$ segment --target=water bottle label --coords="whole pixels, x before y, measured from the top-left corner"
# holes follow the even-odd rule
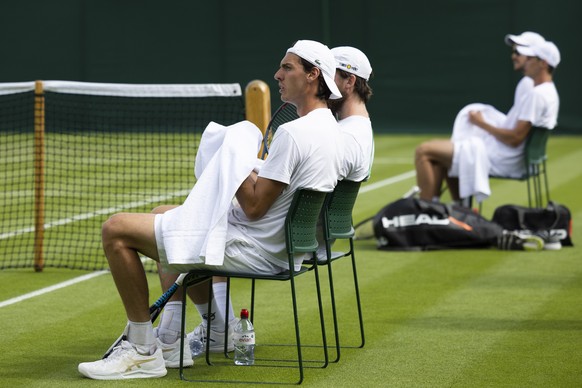
[[[254,333],[236,333],[233,338],[235,346],[240,345],[255,345],[255,337]]]

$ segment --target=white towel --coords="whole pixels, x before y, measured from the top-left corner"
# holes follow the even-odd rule
[[[256,165],[257,155],[260,147],[262,134],[255,125],[246,120],[228,127],[224,127],[212,122],[206,129],[200,143],[195,170],[198,180],[185,201],[182,205],[163,214],[156,215],[155,231],[160,259],[170,264],[194,264],[223,265],[226,238],[228,213],[235,194],[241,184],[245,180]]]
[[[466,106],[458,113],[454,123],[451,140],[454,144],[454,151],[452,167],[449,171],[449,175],[459,177],[459,194],[462,199],[472,196],[480,203],[491,195],[489,183],[490,161],[486,144],[495,144],[494,137],[486,131],[470,122],[468,116],[470,111],[481,111],[485,121],[495,126],[501,126],[507,116],[490,105],[475,103]]]
[[[486,152],[484,143],[482,139],[478,137],[474,137],[463,140],[454,143],[454,159],[453,166],[458,166],[458,172],[451,168],[450,175],[459,177],[459,194],[461,198],[466,198],[473,196],[477,202],[481,202],[489,197],[491,194],[488,177],[490,168],[490,164]]]
[[[210,122],[203,132],[197,154],[196,153],[195,168],[195,176],[198,180],[202,173],[212,158],[223,144],[226,133],[226,127],[223,126],[214,122]]]
[[[481,128],[473,124],[469,120],[468,115],[470,111],[481,111],[482,114],[485,121],[494,126],[501,126],[506,119],[506,115],[490,105],[479,103],[472,103],[462,108],[457,115],[454,122],[451,140],[453,142],[466,139],[472,137],[477,137],[484,138],[493,136]]]

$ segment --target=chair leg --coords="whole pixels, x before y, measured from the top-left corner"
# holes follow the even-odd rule
[[[291,287],[292,301],[294,316],[295,332],[296,336],[297,354],[299,373],[299,381],[295,384],[301,384],[303,380],[304,376],[303,364],[301,344],[299,326],[298,310],[297,306],[295,286],[295,280],[292,276],[290,280]]]
[[[317,262],[317,258],[315,253],[313,257],[314,261],[314,269],[315,273],[316,289],[317,295],[320,320],[322,335],[322,344],[324,355],[324,362],[321,368],[325,368],[329,365],[329,360],[327,344],[325,325],[323,306],[322,299],[320,283],[319,272]]]
[[[549,185],[548,181],[547,168],[545,160],[544,160],[542,164],[544,178],[546,194],[546,199],[547,203],[549,203],[551,199],[550,198]]]
[[[208,312],[207,317],[206,340],[206,346],[205,357],[207,365],[213,365],[210,356],[210,338],[212,309],[213,289],[213,282],[211,277],[210,279],[208,289]]]
[[[336,358],[331,362],[337,363],[340,359],[340,344],[338,324],[336,303],[335,300],[335,293],[333,281],[332,267],[331,256],[331,248],[328,243],[328,245],[326,248],[328,263],[327,261],[328,272],[330,291],[330,296],[332,311],[333,324],[335,340],[336,354]]]
[[[361,301],[360,297],[358,279],[356,265],[355,253],[354,252],[353,239],[349,239],[350,245],[350,252],[352,260],[352,268],[353,274],[356,299],[360,328],[361,342],[358,348],[363,348],[365,344],[365,338],[363,317],[361,305]]]
[[[541,173],[539,166],[535,166],[534,185],[534,191],[536,203],[536,207],[542,207],[542,183],[540,175]]]
[[[182,380],[186,380],[186,377],[184,375],[184,369],[183,365],[184,359],[184,352],[185,340],[184,335],[181,335],[180,346],[179,372],[180,377]],[[182,303],[182,308],[181,329],[181,333],[185,333],[186,310],[187,290],[187,286],[183,286]]]
[[[531,194],[530,183],[533,187],[533,183],[529,182],[532,178],[533,177],[528,174],[526,178],[527,185],[528,199],[528,207],[532,208],[532,203]]]
[[[228,354],[228,346],[229,340],[230,340],[228,336],[229,328],[229,319],[228,319],[230,312],[230,288],[231,284],[230,279],[231,278],[227,277],[226,294],[225,318],[225,324],[224,347],[224,354],[225,358],[230,358]]]

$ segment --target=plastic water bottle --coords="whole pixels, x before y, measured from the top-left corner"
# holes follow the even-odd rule
[[[253,326],[249,319],[249,313],[247,309],[242,309],[240,315],[240,321],[235,325],[234,330],[233,339],[235,348],[234,361],[235,365],[253,365],[254,363],[255,335]]]
[[[190,333],[192,334],[188,336],[190,349],[191,351],[192,357],[196,357],[204,353],[206,349],[205,345],[202,338],[206,337],[206,332],[203,328],[203,326],[201,326],[202,330],[201,331],[202,339],[200,336],[195,335],[195,333]]]
[[[196,357],[200,355],[205,352],[205,348],[204,344],[200,339],[193,336],[190,339],[189,344],[192,356],[192,357]]]

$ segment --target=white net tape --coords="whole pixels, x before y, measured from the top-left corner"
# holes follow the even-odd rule
[[[233,97],[242,95],[241,87],[238,83],[216,84],[132,84],[100,83],[65,81],[43,81],[43,91],[73,94],[95,95],[125,97]],[[0,95],[10,94],[31,91],[35,89],[35,82],[30,82],[8,83],[0,83]]]

